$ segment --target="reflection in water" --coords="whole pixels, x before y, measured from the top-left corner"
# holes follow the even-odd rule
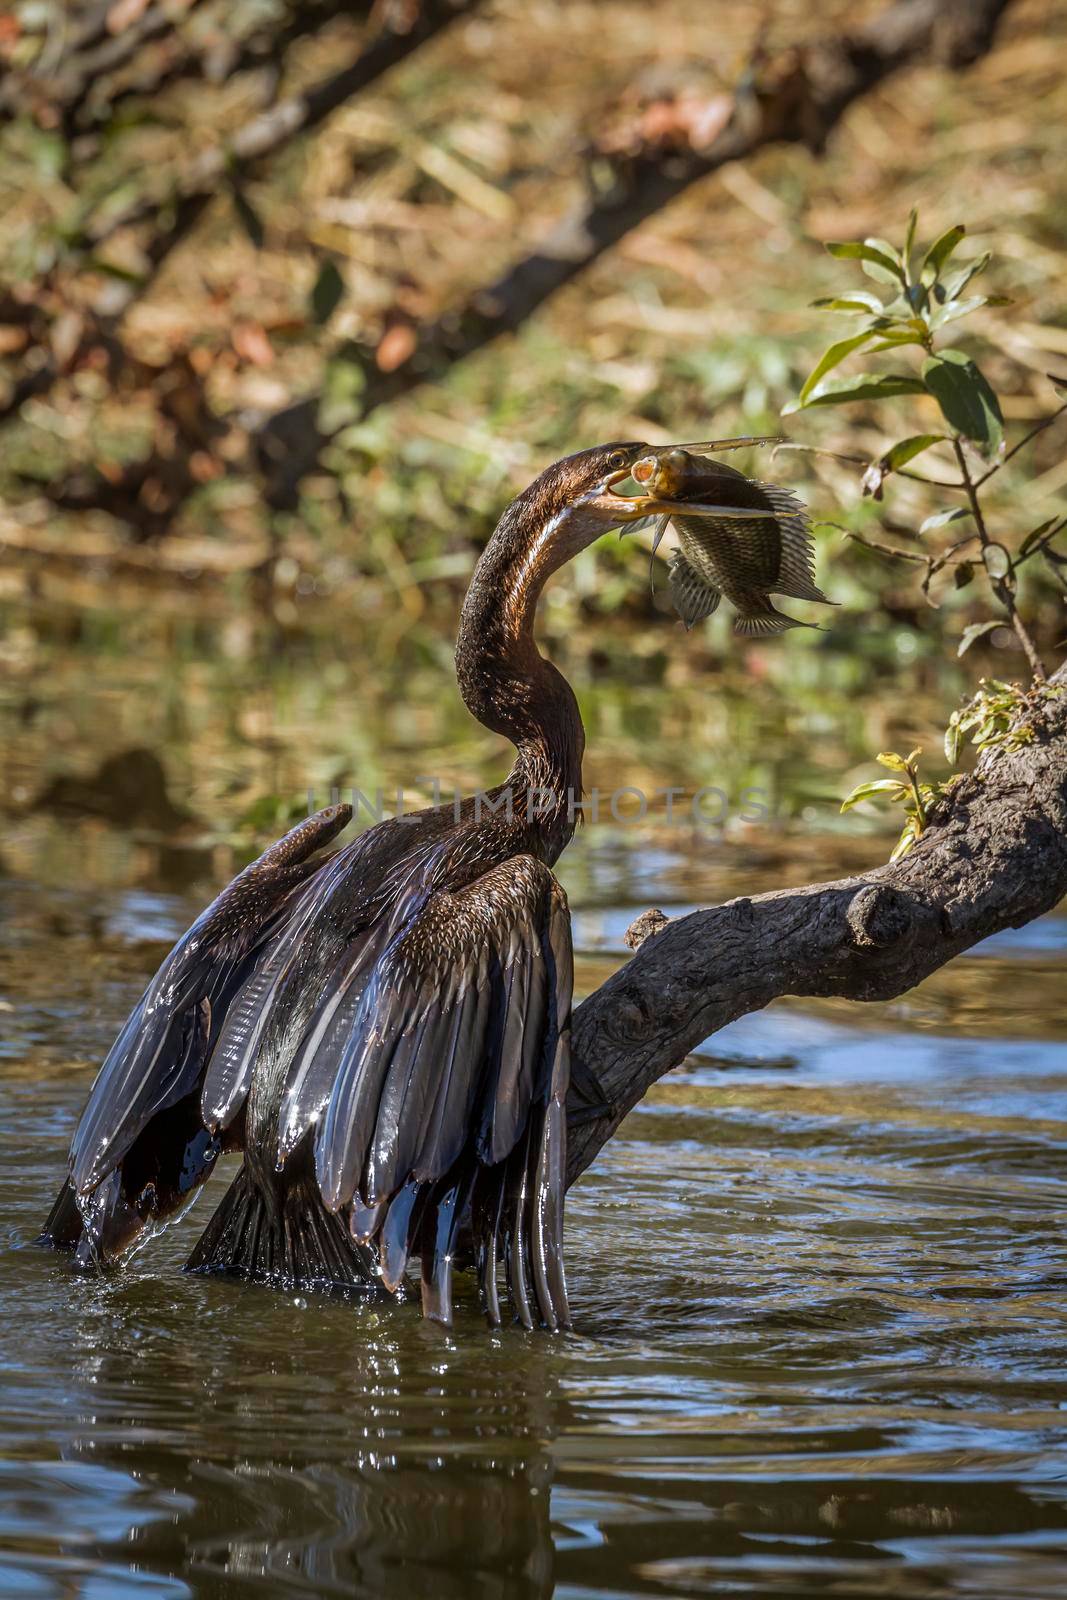
[[[109,1527],[75,1547],[82,1562],[186,1578],[199,1594],[229,1594],[243,1582],[260,1592],[363,1595],[511,1596],[535,1600],[553,1590],[553,1548],[549,1524],[552,1437],[567,1415],[541,1351],[531,1342],[519,1367],[469,1319],[470,1353],[442,1337],[427,1339],[394,1313],[382,1326],[374,1313],[349,1306],[295,1306],[264,1291],[249,1298],[239,1287],[219,1296],[206,1314],[216,1328],[209,1365],[198,1373],[178,1322],[160,1328],[165,1284],[114,1314],[95,1304],[77,1319],[62,1459],[67,1466],[92,1471],[100,1495],[116,1497]],[[297,1356],[278,1358],[297,1330],[305,1334]],[[192,1312],[195,1295],[182,1290],[180,1310]],[[126,1343],[139,1333],[150,1341],[149,1352]],[[153,1332],[144,1334],[144,1319],[156,1311]]]

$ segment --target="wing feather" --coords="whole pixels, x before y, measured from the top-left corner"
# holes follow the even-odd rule
[[[221,1019],[257,953],[269,938],[289,897],[316,867],[305,859],[337,834],[350,820],[351,807],[334,806],[304,821],[238,875],[199,917],[169,953],[120,1032],[95,1081],[71,1145],[71,1174],[76,1193],[86,1195],[118,1166],[151,1119],[189,1094],[198,1082],[213,1041],[204,1048],[197,1022],[203,1002]]]
[[[316,1172],[324,1202],[333,1211],[350,1208],[350,1228],[377,1243],[384,1282],[397,1287],[412,1249],[422,1256],[425,1314],[449,1321],[452,1249],[461,1215],[472,1209],[482,1285],[491,1319],[499,1317],[494,1265],[503,1238],[512,1297],[521,1321],[562,1325],[567,1315],[559,1253],[563,1184],[561,1107],[552,1094],[567,1077],[559,1038],[570,1012],[572,956],[566,900],[547,867],[530,857],[516,857],[457,891],[438,890],[424,899],[376,957],[354,1008],[338,997],[346,979],[335,979],[307,1031],[289,1092],[307,1114],[312,1081],[327,1098],[314,1135]],[[281,1155],[294,1147],[284,1116]]]

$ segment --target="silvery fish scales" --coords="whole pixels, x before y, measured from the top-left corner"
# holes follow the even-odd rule
[[[634,467],[634,477],[659,497],[751,511],[766,509],[767,517],[741,519],[705,513],[663,519],[656,540],[671,520],[680,544],[670,557],[670,589],[675,608],[688,627],[714,612],[723,593],[738,610],[734,629],[740,634],[773,634],[794,626],[812,626],[778,612],[768,599],[771,593],[830,604],[814,580],[814,553],[807,510],[790,491],[750,479],[736,469],[677,449],[651,453]]]

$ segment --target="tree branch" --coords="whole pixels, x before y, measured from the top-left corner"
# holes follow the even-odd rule
[[[118,314],[105,319],[107,331],[115,335],[125,313],[149,292],[159,269],[176,246],[182,243],[221,188],[301,135],[313,130],[344,102],[358,94],[451,23],[480,4],[480,0],[422,0],[416,16],[406,33],[385,28],[345,67],[296,96],[280,101],[245,124],[226,146],[213,147],[203,154],[176,187],[153,197],[132,198],[126,205],[112,209],[103,221],[87,225],[79,246],[94,251],[121,229],[158,220],[159,226],[147,240],[146,251],[151,269],[140,284],[133,288]],[[32,350],[36,361],[13,386],[9,397],[0,404],[0,425],[17,416],[27,400],[50,389],[63,370],[45,345]]]
[[[897,70],[914,63],[935,61],[954,68],[968,65],[991,48],[998,22],[1011,0],[902,0],[849,35],[834,34],[755,66],[752,88],[736,94],[733,112],[721,134],[705,149],[641,149],[613,162],[613,184],[601,198],[577,208],[496,283],[479,288],[465,304],[414,330],[410,355],[395,369],[380,371],[373,350],[349,344],[337,353],[363,371],[362,416],[426,381],[436,381],[449,368],[522,324],[538,307],[628,233],[699,180],[776,142],[803,143],[818,151],[850,105]],[[318,394],[286,407],[264,421],[253,443],[271,507],[294,510],[301,480],[315,465],[330,436],[318,426]]]
[[[327,117],[451,23],[477,5],[480,0],[421,0],[410,26],[403,32],[383,28],[349,64],[295,96],[282,100],[246,122],[229,140],[204,152],[178,184],[176,197],[171,191],[164,195],[132,200],[127,206],[111,210],[104,220],[85,228],[85,242],[94,250],[121,228],[133,226],[153,217],[177,201],[183,204],[213,197],[224,182],[254,163],[267,159],[298,136],[316,129]]]
[[[999,930],[1024,924],[1054,907],[1067,891],[1067,665],[1051,681],[1059,696],[1036,690],[1023,716],[1033,739],[1016,751],[985,758],[934,809],[923,837],[904,857],[857,877],[730,901],[659,926],[627,964],[576,1009],[573,1025],[575,1071],[568,1106],[569,1182],[581,1174],[648,1089],[701,1042],[730,1022],[784,995],[883,1000],[902,994],[959,953]],[[607,1105],[598,1110],[590,1103],[597,1093]]]

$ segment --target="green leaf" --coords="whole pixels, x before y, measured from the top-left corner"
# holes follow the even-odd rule
[[[929,332],[924,328],[923,336],[908,328],[902,328],[898,330],[887,331],[881,338],[879,342],[871,346],[871,353],[880,352],[889,349],[909,345],[917,345],[924,348],[928,346]]]
[[[876,281],[890,283],[895,287],[903,285],[906,293],[907,278],[901,254],[889,241],[876,237],[868,237],[862,242],[867,249],[876,253],[889,263],[889,271],[882,263],[866,259],[861,259],[861,270]]]
[[[310,295],[310,304],[313,320],[320,325],[325,324],[337,308],[345,292],[344,279],[332,258],[325,258],[321,264]]]
[[[903,252],[903,260],[907,270],[912,252],[914,245],[918,215],[918,206],[913,206],[909,214]]]
[[[997,619],[969,625],[963,631],[957,651],[957,656],[962,657],[978,639],[1002,626],[1002,622]]]
[[[817,391],[811,393],[806,401],[797,400],[789,402],[783,409],[783,414],[790,414],[804,408],[819,405],[834,405],[856,400],[870,399],[879,400],[907,394],[925,393],[924,384],[907,374],[859,374],[852,378],[830,379],[821,383]]]
[[[844,311],[866,311],[881,315],[885,308],[881,299],[872,292],[857,290],[850,291],[848,296],[819,298],[811,302],[812,307]]]
[[[959,296],[972,279],[984,271],[992,259],[991,252],[986,252],[948,278],[942,280],[941,293],[946,302]]]
[[[90,255],[85,262],[86,267],[108,277],[133,287],[142,287],[146,281],[145,276],[119,264],[97,255]]]
[[[935,330],[992,303],[991,297],[975,296],[960,300],[952,300],[934,310],[930,317],[930,327]]]
[[[954,712],[945,731],[944,742],[945,755],[950,764],[954,767],[958,759],[963,740],[963,731],[958,712]]]
[[[1019,555],[1020,560],[1026,556],[1040,540],[1047,533],[1061,520],[1059,516],[1053,516],[1036,527],[1025,537],[1020,548]]]
[[[946,420],[957,432],[976,443],[987,453],[992,453],[1003,439],[1003,418],[997,396],[974,361],[958,350],[949,349],[928,358],[923,365],[922,374],[924,385],[937,401]]]
[[[879,764],[895,771],[907,772],[907,760],[895,752],[880,752],[876,758]]]
[[[905,824],[899,839],[890,857],[891,862],[901,858],[914,844],[920,833],[920,829],[916,818],[910,816]]]
[[[234,206],[239,221],[248,238],[257,250],[263,247],[265,236],[263,223],[242,189],[235,186],[232,191]]]
[[[951,523],[973,515],[969,507],[957,507],[933,514],[925,519],[920,526],[919,531],[920,535],[925,534]]]
[[[941,268],[949,258],[966,234],[966,228],[962,225],[955,225],[944,232],[930,247],[925,256],[920,274],[922,281],[929,283],[938,276]]]
[[[894,444],[881,459],[883,466],[890,471],[898,470],[920,454],[935,444],[944,441],[945,435],[928,433],[908,437]]]
[[[838,259],[860,260],[866,270],[873,268],[877,269],[868,273],[877,280],[894,284],[903,283],[904,275],[902,267],[891,247],[880,241],[871,241],[828,242],[825,247],[830,254]]]
[[[862,480],[864,493],[881,500],[884,481],[890,473],[901,469],[911,460],[934,444],[944,441],[945,436],[940,434],[924,434],[909,437],[897,442],[878,460],[871,463],[866,470]]]
[[[882,795],[898,800],[908,792],[907,786],[894,779],[878,779],[857,785],[842,802],[840,810],[844,813],[863,801]]]
[[[856,335],[834,342],[824,353],[800,390],[799,401],[804,404],[823,376],[835,367],[853,351],[871,340],[875,336],[869,329]]]
[[[965,561],[955,566],[953,574],[955,587],[959,591],[966,587],[973,581],[975,570],[973,563]]]

